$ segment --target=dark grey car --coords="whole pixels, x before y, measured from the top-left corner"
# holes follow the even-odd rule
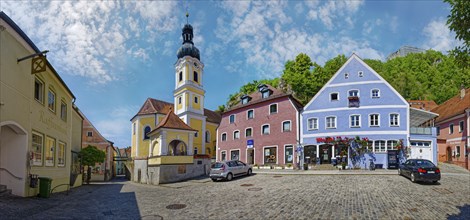
[[[211,167],[210,173],[210,177],[213,181],[217,181],[219,179],[225,179],[229,181],[233,179],[233,177],[239,176],[242,175],[251,175],[252,173],[252,169],[251,165],[248,165],[238,160],[229,160],[231,161],[226,161],[218,162],[214,163]]]
[[[398,174],[409,178],[413,182],[424,181],[436,183],[441,179],[440,169],[434,165],[431,161],[423,159],[408,159],[405,163],[400,165],[398,170]]]

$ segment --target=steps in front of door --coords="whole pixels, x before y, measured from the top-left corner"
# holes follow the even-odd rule
[[[0,197],[3,196],[11,195],[12,190],[11,189],[7,189],[6,185],[0,185]]]
[[[321,164],[317,165],[314,165],[312,168],[312,170],[336,170],[338,169],[334,166],[330,164]]]

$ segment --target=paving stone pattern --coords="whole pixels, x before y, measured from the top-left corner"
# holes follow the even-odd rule
[[[202,179],[158,186],[145,185],[123,181],[116,181],[109,183],[87,185],[74,189],[68,193],[55,193],[49,199],[36,198],[0,197],[0,219],[448,219],[470,219],[470,173],[458,172],[454,173],[444,173],[440,184],[413,184],[408,179],[395,175],[279,175],[258,174],[248,177],[237,178],[232,181],[213,182],[208,179]],[[166,207],[175,207],[181,209],[170,209]]]

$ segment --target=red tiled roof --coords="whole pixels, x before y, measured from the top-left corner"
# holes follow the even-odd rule
[[[464,113],[466,109],[470,109],[470,88],[466,88],[468,89],[465,89],[465,95],[462,99],[460,93],[445,102],[432,110],[434,112],[440,115],[437,117],[436,122],[439,122],[450,118],[457,115]]]
[[[155,129],[150,132],[151,133],[158,129],[162,128],[166,128],[183,130],[196,131],[181,120],[172,110],[172,108],[170,108],[170,109],[163,120],[157,125]]]
[[[427,111],[430,111],[438,106],[434,101],[430,100],[407,100],[410,105],[410,107]]]
[[[167,114],[173,107],[173,103],[171,103],[151,98],[147,98],[147,99],[144,104],[136,115],[140,115],[155,114],[157,113],[162,114]],[[221,120],[221,116],[219,113],[206,109],[204,109],[204,115],[207,117],[206,120],[213,123],[219,124]]]
[[[283,92],[282,90],[275,88],[270,85],[266,85],[268,89],[272,91],[272,93],[269,97],[265,98],[262,98],[262,93],[258,91],[256,91],[248,95],[251,99],[248,103],[244,104],[241,103],[241,100],[235,105],[231,107],[227,110],[224,113],[232,111],[243,107],[248,106],[259,103],[278,98],[286,96],[290,96],[293,101],[294,105],[299,109],[303,107],[302,106],[299,101],[294,98],[291,94]]]

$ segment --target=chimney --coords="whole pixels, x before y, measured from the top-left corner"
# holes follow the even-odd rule
[[[460,99],[463,99],[465,96],[465,88],[463,84],[461,86],[460,95]]]

